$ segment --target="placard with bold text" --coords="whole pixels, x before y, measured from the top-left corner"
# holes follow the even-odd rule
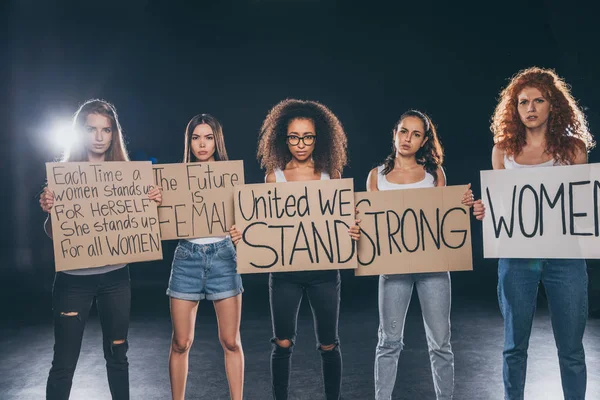
[[[163,240],[222,236],[226,235],[234,222],[234,213],[233,190],[235,186],[244,184],[244,172],[243,161],[218,161],[220,162],[165,164],[159,164],[153,165],[153,171],[154,181],[157,186],[162,188],[162,203],[158,208],[161,233]]]
[[[355,222],[353,187],[353,179],[328,180],[256,184],[236,187],[234,196],[236,225],[242,233],[242,238],[237,246],[237,267],[239,273],[255,273],[312,270],[345,269],[356,268],[356,247],[347,231]]]
[[[150,162],[130,162],[72,163],[46,163],[48,186],[54,194],[54,205],[51,211],[51,216],[56,270],[59,271],[103,266],[124,263],[162,259],[162,248],[156,203],[147,197],[152,185],[152,168]]]
[[[585,165],[542,167],[487,171],[481,171],[482,199],[486,208],[486,215],[483,221],[484,247],[484,258],[600,258],[600,164],[587,164]]]
[[[400,274],[472,270],[472,253],[469,208],[460,203],[468,186],[449,186],[432,188],[362,192],[354,194],[362,233],[359,243],[358,258],[359,265],[354,275]]]

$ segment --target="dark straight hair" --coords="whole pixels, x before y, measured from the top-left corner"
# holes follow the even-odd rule
[[[227,161],[228,157],[225,146],[222,126],[216,118],[209,114],[198,114],[191,119],[188,124],[185,131],[185,137],[184,162],[193,162],[197,160],[193,153],[191,146],[192,135],[194,130],[198,125],[205,124],[210,126],[214,136],[215,144],[215,161]]]

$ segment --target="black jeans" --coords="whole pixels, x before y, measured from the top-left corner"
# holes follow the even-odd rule
[[[311,271],[299,272],[271,273],[269,282],[270,304],[274,336],[271,357],[271,372],[273,397],[277,400],[287,400],[293,347],[297,332],[297,319],[302,297],[306,292],[312,312],[315,326],[315,332],[322,361],[322,370],[325,392],[327,400],[339,400],[341,393],[342,361],[341,352],[339,345],[338,327],[340,300],[340,277],[338,269],[328,271]],[[292,345],[288,348],[278,346],[275,339],[291,341]],[[334,345],[333,349],[323,350],[320,346],[329,346]]]
[[[129,323],[131,299],[131,290],[128,266],[105,274],[79,276],[58,272],[55,278],[53,290],[54,333],[55,337],[54,355],[47,383],[46,396],[48,400],[65,400],[69,398],[73,377],[79,356],[84,329],[94,297],[96,299],[103,335],[103,347],[110,390],[114,400],[129,400],[129,384],[127,352],[128,347],[127,338]],[[125,341],[119,345],[112,342]],[[64,315],[75,313],[77,315]]]

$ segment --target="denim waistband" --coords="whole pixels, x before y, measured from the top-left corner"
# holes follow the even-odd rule
[[[231,238],[227,236],[227,238],[215,243],[202,244],[193,243],[189,241],[184,239],[180,240],[178,245],[183,247],[193,252],[208,252],[212,250],[215,251],[220,248],[228,246],[231,242]]]

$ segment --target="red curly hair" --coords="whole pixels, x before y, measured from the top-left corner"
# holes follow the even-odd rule
[[[514,157],[521,152],[526,143],[525,127],[521,120],[517,109],[518,105],[518,96],[523,89],[527,87],[537,88],[550,103],[551,109],[546,136],[546,152],[561,164],[572,164],[575,160],[578,149],[588,151],[592,149],[595,145],[593,137],[589,131],[585,116],[570,92],[568,85],[553,70],[531,67],[517,73],[502,91],[492,119],[491,129],[494,135],[494,142],[499,149],[504,151],[506,155]]]

